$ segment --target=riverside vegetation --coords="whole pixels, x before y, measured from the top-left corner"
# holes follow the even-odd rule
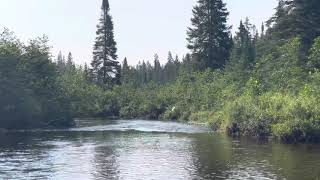
[[[108,117],[137,118],[190,121],[198,123],[205,123],[217,131],[224,131],[231,135],[245,135],[262,137],[273,136],[287,142],[319,142],[320,136],[320,2],[316,0],[279,0],[276,12],[267,22],[263,23],[260,31],[247,19],[240,22],[240,26],[233,36],[230,31],[231,27],[227,25],[228,12],[223,0],[199,0],[193,11],[192,25],[187,32],[189,53],[182,57],[174,57],[169,51],[167,63],[161,66],[159,56],[155,55],[153,64],[144,60],[134,67],[128,65],[127,58],[120,64],[117,60],[117,50],[113,32],[113,24],[108,0],[103,0],[102,15],[98,27],[91,65],[78,66],[74,64],[71,52],[66,61],[61,53],[53,60],[45,37],[32,40],[26,44],[19,41],[8,29],[0,35],[0,101],[1,127],[10,129],[38,127],[67,127],[73,125],[73,117]]]

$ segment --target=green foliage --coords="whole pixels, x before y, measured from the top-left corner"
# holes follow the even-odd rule
[[[309,69],[309,70],[313,71],[315,70],[319,70],[320,68],[320,37],[319,37],[317,38],[316,38],[312,47],[310,51],[310,56],[309,54],[308,61],[307,65]]]
[[[0,36],[0,81],[1,85],[0,92],[0,112],[1,116],[0,127],[7,128],[26,128],[48,126],[67,126],[72,124],[69,99],[68,98],[57,80],[58,76],[57,70],[55,65],[50,59],[49,47],[47,45],[47,38],[45,37],[32,40],[27,44],[24,44],[14,37],[15,36],[6,29]]]
[[[273,130],[273,134],[279,137],[284,141],[295,142],[305,141],[310,142],[310,141],[314,142],[315,141],[319,142],[320,129],[320,119],[319,100],[311,96],[300,95],[295,101],[292,101],[292,108],[289,109],[290,117],[291,118],[273,125],[272,130]]]
[[[217,122],[221,123],[220,128],[225,128],[230,134],[235,135],[243,134],[246,135],[263,137],[273,135],[287,142],[310,141],[319,141],[319,111],[318,100],[311,95],[305,96],[303,90],[299,96],[272,92],[267,93],[260,96],[251,96],[245,95],[241,96],[234,101],[229,103],[218,113],[213,113],[207,117],[209,122]],[[217,114],[216,119],[212,118]]]
[[[102,13],[97,26],[96,39],[93,50],[93,59],[91,63],[92,69],[92,77],[95,82],[101,85],[107,85],[108,88],[112,87],[115,84],[119,84],[120,78],[119,73],[120,75],[120,66],[117,60],[118,57],[116,53],[117,53],[116,43],[114,39],[114,27],[111,15],[110,14],[110,9],[108,0],[103,0],[101,9]]]
[[[228,75],[233,82],[237,82],[239,87],[243,87],[246,82],[250,76],[255,60],[256,49],[255,46],[256,37],[255,36],[257,32],[256,31],[255,26],[254,26],[250,24],[248,18],[244,23],[240,22],[240,25],[239,30],[234,38],[234,43],[233,48],[231,52],[231,56],[229,62],[227,63],[226,70],[225,70]]]
[[[270,19],[268,23],[271,28],[268,29],[268,34],[269,38],[275,39],[281,43],[285,41],[293,38],[299,36],[303,42],[302,46],[303,46],[302,52],[305,54],[312,44],[314,39],[320,35],[320,26],[318,22],[320,22],[320,4],[318,0],[280,0],[274,16]]]
[[[294,90],[298,87],[302,85],[303,81],[306,77],[306,73],[300,62],[300,53],[299,55],[301,44],[299,38],[294,38],[284,45],[278,48],[277,47],[277,52],[267,55],[261,58],[256,64],[254,75],[263,85],[262,87],[265,91],[276,90]]]
[[[319,125],[320,117],[319,113],[320,87],[320,73],[317,71],[309,72],[302,66],[300,52],[300,38],[295,38],[283,45],[276,47],[277,51],[266,55],[257,61],[253,62],[253,66],[247,69],[249,73],[239,78],[245,83],[240,83],[234,79],[229,72],[231,68],[224,71],[213,71],[195,72],[181,71],[177,80],[163,85],[156,83],[147,83],[142,86],[123,85],[115,89],[121,116],[131,118],[135,118],[139,117],[172,120],[177,120],[190,121],[196,123],[207,124],[215,130],[225,131],[232,135],[246,135],[262,137],[273,136],[288,142],[303,141],[315,141],[319,140]],[[315,44],[311,54],[316,54],[317,50],[317,46]]]
[[[201,124],[203,123],[209,125],[209,126],[212,130],[217,131],[222,130],[222,124],[224,120],[224,114],[220,111],[216,112],[208,111],[199,111],[201,112],[193,113],[191,114],[189,119],[191,120],[189,121],[196,123],[196,124],[201,123]]]
[[[319,20],[319,0],[280,0],[275,14],[267,23],[267,29],[259,35],[255,27],[250,24],[248,20],[240,24],[239,30],[231,43],[230,27],[226,24],[228,13],[222,0],[199,0],[193,10],[192,27],[188,29],[188,47],[193,52],[184,56],[180,62],[178,56],[174,59],[171,52],[168,53],[168,62],[161,66],[159,56],[155,55],[153,65],[144,60],[134,67],[129,66],[126,58],[122,67],[118,66],[113,30],[113,23],[109,11],[109,1],[104,0],[102,8],[103,13],[98,26],[96,41],[93,54],[92,69],[85,65],[84,69],[75,65],[70,52],[66,60],[60,52],[55,64],[51,60],[46,38],[35,39],[26,44],[22,43],[7,30],[0,34],[0,127],[11,128],[72,125],[72,117],[96,116],[111,117],[158,119],[188,121],[207,124],[215,130],[224,131],[234,136],[247,135],[260,137],[273,136],[288,142],[302,142],[320,141],[320,41]],[[100,84],[110,84],[107,88]]]
[[[152,66],[149,61],[147,62],[143,61],[138,63],[135,67],[129,67],[127,59],[124,60],[121,71],[122,73],[121,82],[122,84],[127,86],[142,87],[150,83],[163,84],[174,82],[182,71],[183,71],[181,67],[181,61],[180,63],[179,58],[176,54],[175,60],[172,54],[169,50],[168,57],[168,61],[162,66],[160,63],[160,61],[159,57],[156,53],[154,57],[154,62]]]
[[[89,83],[83,73],[78,69],[74,71],[68,71],[64,73],[58,78],[59,82],[63,88],[63,90],[70,99],[71,105],[71,109],[73,116],[92,116],[99,113],[103,112],[104,99],[107,98],[107,93],[103,89],[92,83]]]
[[[221,0],[198,0],[196,5],[193,10],[193,16],[191,20],[192,27],[188,29],[187,33],[188,37],[188,47],[192,52],[196,62],[197,62],[197,69],[204,70],[208,68],[215,69],[222,69],[225,65],[229,57],[232,44],[230,32],[230,26],[227,25],[227,20],[229,13],[226,8],[226,4]]]

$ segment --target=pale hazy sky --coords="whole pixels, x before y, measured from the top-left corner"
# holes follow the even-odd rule
[[[92,48],[95,37],[96,25],[100,16],[100,9],[102,0],[0,0],[0,28],[6,27],[15,32],[18,37],[24,41],[45,34],[49,37],[53,55],[57,55],[60,50],[65,54],[71,51],[75,60],[78,64],[91,61],[91,56]],[[118,53],[120,62],[126,56],[130,64],[135,64],[140,60],[152,60],[154,53],[158,53],[162,61],[166,61],[166,57],[169,50],[181,56],[187,52],[186,45],[186,30],[189,25],[192,14],[191,10],[197,0],[109,0],[112,14],[115,26],[115,35],[118,46]],[[256,24],[260,28],[261,23],[269,18],[274,12],[274,8],[277,4],[277,0],[226,0],[228,10],[230,11],[229,24],[234,26],[234,30],[238,25],[240,20],[249,17],[252,23]]]

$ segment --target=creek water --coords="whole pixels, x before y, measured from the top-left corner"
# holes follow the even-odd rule
[[[293,145],[287,145],[272,141],[264,142],[249,138],[234,139],[223,135],[214,133],[205,127],[193,125],[169,122],[134,120],[121,120],[113,121],[88,119],[78,121],[75,128],[60,130],[40,130],[13,132],[0,135],[0,179],[55,179],[59,180],[104,179],[142,180],[147,179],[161,180],[214,179],[286,179],[291,180],[320,179],[320,145],[305,144]]]

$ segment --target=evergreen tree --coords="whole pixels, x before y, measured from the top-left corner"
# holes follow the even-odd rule
[[[152,80],[153,72],[153,68],[150,62],[148,61],[146,62],[147,74],[147,82],[153,81]]]
[[[169,50],[167,61],[168,62],[164,65],[163,74],[163,80],[164,82],[168,82],[171,81],[172,77],[172,75],[173,71],[172,73],[173,59],[172,54]]]
[[[191,21],[193,27],[188,29],[187,33],[188,37],[187,39],[189,43],[187,47],[192,50],[193,55],[199,63],[200,69],[212,68],[213,69],[219,69],[223,68],[225,64],[229,57],[230,51],[232,45],[230,31],[231,27],[227,25],[227,18],[229,14],[226,8],[226,4],[221,0],[198,0],[198,4],[194,7],[193,12],[193,17]]]
[[[162,81],[162,77],[161,74],[162,70],[160,62],[159,57],[156,53],[154,56],[154,67],[153,76],[153,80],[156,82],[160,82]]]
[[[65,70],[66,63],[61,52],[62,51],[59,51],[56,62],[59,70],[61,72]]]
[[[111,86],[118,82],[120,72],[119,63],[117,60],[117,56],[116,51],[117,53],[116,43],[114,39],[114,29],[113,25],[112,18],[109,12],[110,11],[109,4],[108,0],[103,0],[102,9],[102,13],[99,24],[97,26],[97,30],[96,34],[97,34],[96,40],[94,46],[93,52],[92,71],[95,79],[98,83],[102,83],[106,85]]]
[[[257,33],[254,26],[250,24],[248,19],[247,18],[244,24],[241,20],[240,25],[238,31],[233,39],[234,39],[234,44],[231,55],[230,62],[228,63],[227,70],[235,82],[237,82],[243,85],[242,83],[246,82],[246,81],[249,76],[249,74],[254,64],[256,56],[255,49],[255,45],[257,37]]]
[[[308,67],[310,71],[315,71],[313,70],[319,71],[320,69],[320,36],[317,38],[316,38],[312,47],[310,50],[310,54],[308,58],[308,60],[307,67]]]
[[[136,72],[136,78],[135,78],[138,85],[143,85],[147,83],[148,82],[148,78],[147,65],[145,62],[146,61],[139,61],[138,65],[137,65],[135,70]]]
[[[289,13],[292,17],[294,28],[290,29],[294,32],[299,35],[305,48],[306,52],[310,48],[313,43],[314,39],[319,36],[320,36],[320,1],[318,0],[293,0],[293,1],[287,3],[291,4],[292,8],[292,12]]]
[[[180,64],[179,57],[177,54],[175,57],[174,63],[178,66]]]
[[[85,63],[83,73],[84,71],[84,75],[87,81],[88,80],[90,79],[90,73],[87,63]]]
[[[301,57],[301,40],[298,38],[294,38],[284,45],[277,48],[276,52],[270,55],[263,57],[259,61],[256,65],[255,72],[257,79],[264,85],[263,89],[268,90],[275,89],[279,91],[284,90],[294,90],[298,87],[305,83],[306,79],[306,74],[303,70],[302,66],[298,65]]]
[[[258,37],[255,27],[249,23],[249,19],[246,19],[245,23],[243,25],[242,21],[240,22],[239,31],[234,38],[234,49],[236,50],[235,54],[236,52],[235,56],[238,56],[238,59],[243,59],[245,62],[246,66],[250,66],[255,60],[255,43]]]
[[[176,73],[175,75],[176,79],[179,74],[180,68],[180,64],[181,66],[180,61],[178,56],[177,54],[174,61],[175,69],[176,67],[175,71],[176,70],[175,74]]]
[[[142,84],[146,84],[147,82],[147,66],[145,62],[145,61],[142,62],[141,71],[141,76]]]
[[[182,61],[180,71],[190,73],[193,71],[192,59],[190,54],[188,52],[182,59]]]
[[[168,53],[168,62],[173,63],[174,59],[173,60],[173,56],[170,50]]]
[[[169,51],[166,65],[164,67],[164,82],[169,82],[173,80],[174,78],[175,80],[176,72],[176,68],[175,66],[173,57],[171,52]]]
[[[121,85],[121,65],[117,65],[115,68],[116,74],[115,72],[115,77],[113,78],[111,83],[113,84],[120,85]]]
[[[320,0],[279,0],[278,7],[276,8],[276,12],[274,16],[268,21],[269,25],[272,26],[269,30],[269,34],[273,36],[275,39],[284,40],[286,42],[291,39],[298,36],[301,38],[302,43],[305,54],[311,46],[313,41],[316,37],[320,36]]]
[[[261,38],[263,38],[265,34],[265,27],[264,23],[262,23],[261,28]]]
[[[73,61],[73,57],[71,52],[69,52],[68,55],[66,64],[66,68],[68,71],[72,71],[75,70],[75,65]]]
[[[121,83],[124,84],[128,84],[130,81],[130,75],[131,77],[130,72],[130,68],[127,61],[127,59],[126,57],[123,61],[122,65],[121,76]]]

